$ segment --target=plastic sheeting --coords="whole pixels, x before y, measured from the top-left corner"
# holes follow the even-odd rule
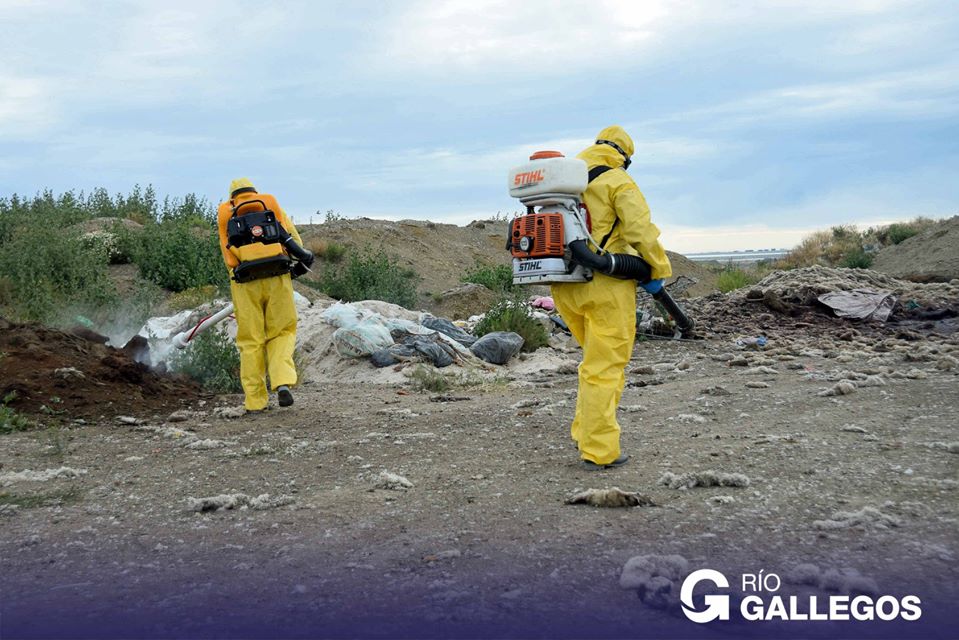
[[[818,301],[831,309],[839,317],[854,319],[876,320],[883,323],[889,318],[896,303],[896,298],[891,291],[863,289],[855,289],[851,290],[830,292],[818,296]]]
[[[470,349],[474,355],[489,363],[501,365],[505,364],[520,351],[524,343],[523,337],[515,333],[498,331],[486,334],[477,340]]]

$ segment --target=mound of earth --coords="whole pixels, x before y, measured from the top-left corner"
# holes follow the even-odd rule
[[[959,279],[959,216],[953,216],[898,244],[884,248],[876,256],[872,268],[895,277],[918,282],[947,282],[953,279]]]
[[[959,331],[959,286],[951,283],[918,283],[898,279],[872,270],[822,267],[818,266],[773,272],[754,285],[726,294],[717,293],[686,302],[687,310],[697,321],[697,332],[704,337],[731,335],[747,336],[800,335],[813,334],[823,339],[831,332],[845,340],[862,335],[875,337],[903,336],[911,340],[932,334],[951,335]],[[817,300],[821,294],[851,290],[889,291],[897,300],[886,323],[847,320],[839,318]]]
[[[201,391],[195,384],[183,378],[155,372],[140,360],[144,360],[145,344],[132,343],[123,349],[116,349],[105,345],[106,338],[89,330],[79,329],[71,333],[32,324],[12,324],[0,317],[0,398],[10,398],[7,405],[25,414],[62,413],[70,417],[92,417],[167,411],[198,400]]]
[[[313,238],[345,245],[350,250],[382,250],[395,258],[400,266],[413,269],[420,278],[417,287],[420,297],[420,307],[440,312],[445,311],[437,301],[442,298],[442,294],[460,285],[462,276],[477,265],[510,264],[510,255],[505,249],[507,221],[475,221],[466,226],[412,220],[394,221],[360,218],[341,220],[315,225],[301,225],[298,229],[308,245]],[[687,296],[705,295],[716,290],[716,275],[704,267],[679,254],[667,251],[673,267],[673,280],[682,275],[697,281],[685,291]]]

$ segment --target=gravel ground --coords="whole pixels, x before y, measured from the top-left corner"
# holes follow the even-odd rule
[[[137,415],[139,424],[115,420],[0,436],[0,566],[3,588],[0,632],[5,636],[331,636],[657,635],[677,624],[684,635],[701,636],[703,629],[644,603],[617,583],[626,560],[638,554],[680,554],[695,568],[784,573],[799,563],[854,569],[891,593],[929,586],[927,611],[955,622],[947,601],[959,583],[957,381],[955,339],[920,342],[892,339],[820,345],[811,337],[758,351],[740,351],[730,340],[640,342],[636,348],[620,410],[624,449],[634,456],[625,468],[594,473],[582,469],[567,430],[575,406],[576,374],[544,374],[455,389],[441,396],[397,386],[312,384],[299,388],[295,407],[232,420],[210,403],[168,416]],[[615,487],[648,495],[658,506],[608,509],[563,503],[576,490]],[[745,475],[749,485],[672,489],[664,475],[709,472]],[[829,638],[835,631],[824,625],[815,632]]]

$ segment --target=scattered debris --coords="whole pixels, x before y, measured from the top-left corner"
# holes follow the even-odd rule
[[[217,417],[223,419],[237,419],[243,417],[246,413],[245,407],[239,406],[235,406],[233,407],[218,407],[213,410],[213,414]]]
[[[851,381],[844,380],[837,383],[831,388],[821,391],[817,394],[821,397],[826,397],[847,395],[855,393],[857,390],[857,384]]]
[[[167,422],[173,423],[184,422],[188,421],[193,417],[194,413],[188,410],[180,410],[170,414],[167,418]]]
[[[898,527],[901,523],[901,518],[885,513],[876,508],[867,506],[855,512],[837,511],[828,520],[817,520],[812,523],[814,527],[821,530],[833,530],[857,527],[874,527],[879,528]]]
[[[959,441],[947,442],[935,441],[937,442],[932,442],[924,443],[923,446],[935,450],[940,450],[955,454],[959,454]]]
[[[751,484],[748,477],[740,473],[730,473],[710,471],[695,473],[686,473],[679,475],[666,471],[658,480],[657,484],[673,489],[685,490],[697,487],[711,487],[715,486],[728,487],[747,487]]]
[[[406,478],[400,475],[384,470],[382,470],[374,479],[373,486],[377,489],[400,491],[413,488],[413,483]]]
[[[658,506],[650,496],[633,492],[626,492],[617,487],[607,489],[589,489],[578,492],[566,499],[565,504],[586,504],[590,506],[614,508],[639,506],[644,507]]]
[[[214,512],[222,510],[244,509],[263,510],[275,508],[291,504],[296,500],[290,496],[282,496],[272,497],[268,494],[262,494],[252,498],[246,494],[237,493],[233,494],[221,494],[216,496],[197,498],[187,497],[188,510],[196,512]]]
[[[700,392],[705,395],[720,396],[728,396],[732,394],[728,389],[724,387],[719,385],[707,387]]]
[[[633,556],[625,563],[618,582],[623,589],[636,590],[641,601],[648,606],[658,609],[670,609],[679,606],[679,584],[689,572],[689,562],[681,555],[654,555]]]
[[[184,445],[186,449],[197,450],[209,450],[223,448],[233,443],[212,439],[204,439],[202,440],[195,440]]]
[[[45,482],[56,479],[75,479],[88,472],[84,469],[75,469],[70,467],[62,466],[58,468],[39,471],[35,471],[28,469],[19,472],[15,472],[0,474],[0,486],[7,485],[17,482]]]

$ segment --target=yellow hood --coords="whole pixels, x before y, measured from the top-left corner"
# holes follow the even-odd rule
[[[625,161],[622,155],[614,148],[605,144],[593,144],[576,156],[584,160],[590,168],[601,165],[617,168],[622,167]],[[633,155],[635,148],[632,139],[620,125],[613,125],[602,130],[597,136],[597,140],[608,140],[615,143],[623,149],[629,156]]]

